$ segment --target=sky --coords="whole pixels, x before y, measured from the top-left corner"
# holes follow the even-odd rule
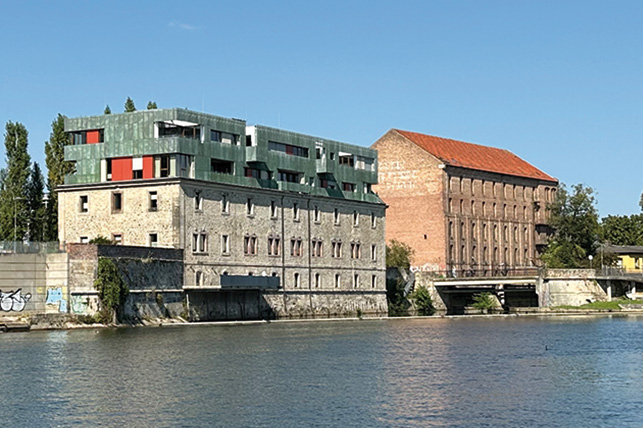
[[[643,1],[456,0],[392,1],[171,1],[0,1],[3,18],[0,27],[0,122],[17,121],[28,127],[31,158],[44,168],[44,146],[58,113],[73,117],[102,114],[106,104],[117,114],[128,96],[143,110],[151,99],[161,108],[180,107],[369,147],[391,127],[507,149],[569,186],[581,183],[594,189],[600,216],[640,213],[643,113]],[[0,149],[0,167],[5,165],[4,144]]]

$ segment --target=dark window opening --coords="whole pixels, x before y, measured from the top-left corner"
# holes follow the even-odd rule
[[[234,162],[216,159],[211,159],[211,172],[216,173],[229,174],[233,174]]]
[[[158,122],[158,129],[160,138],[167,137],[178,137],[194,139],[200,139],[200,125],[192,126],[182,126],[164,122]]]
[[[276,151],[284,153],[295,156],[304,157],[308,158],[308,148],[269,141],[268,148],[271,151]]]
[[[278,181],[283,181],[295,183],[300,183],[301,179],[301,175],[299,172],[295,172],[282,170],[278,170]]]
[[[169,177],[170,173],[170,156],[168,155],[164,155],[160,157],[160,174],[159,172],[160,177]]]
[[[227,144],[237,145],[239,141],[239,136],[235,134],[225,132],[211,129],[210,132],[210,140],[214,142],[219,142]]]

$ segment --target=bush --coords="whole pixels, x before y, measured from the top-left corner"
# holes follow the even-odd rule
[[[97,277],[94,284],[98,292],[101,305],[101,318],[103,318],[103,322],[115,322],[118,309],[122,306],[129,292],[127,285],[123,281],[116,265],[111,259],[101,257],[98,261],[98,268]]]
[[[472,305],[474,308],[482,310],[490,310],[496,308],[496,303],[492,296],[492,294],[488,292],[483,292],[473,296],[474,303]]]
[[[435,308],[434,308],[431,296],[427,288],[423,287],[419,287],[412,293],[411,298],[415,300],[415,304],[417,311],[418,315],[423,316],[432,316],[435,312]]]

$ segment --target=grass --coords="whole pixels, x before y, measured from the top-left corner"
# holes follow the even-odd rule
[[[620,310],[619,304],[643,304],[643,301],[639,300],[619,299],[621,300],[605,301],[606,302],[601,301],[593,302],[578,306],[567,305],[557,306],[552,309],[583,309],[606,310]]]

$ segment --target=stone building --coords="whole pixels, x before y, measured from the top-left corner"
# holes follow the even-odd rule
[[[202,306],[198,319],[212,319],[215,302],[228,298],[233,291],[258,290],[276,316],[315,316],[386,313],[385,282],[385,205],[371,189],[377,182],[377,153],[372,149],[262,126],[247,126],[244,120],[226,118],[180,109],[167,109],[67,119],[64,126],[72,144],[65,147],[65,158],[75,163],[75,171],[59,189],[59,239],[66,243],[83,243],[101,235],[123,245],[184,249],[183,287],[191,307]]]
[[[539,264],[539,254],[552,230],[547,226],[548,214],[546,206],[554,200],[558,181],[506,150],[405,131],[392,129],[373,144],[379,155],[379,184],[373,188],[388,206],[386,240],[396,239],[409,245],[415,250],[413,264],[418,270],[445,271],[450,275],[490,274]]]

